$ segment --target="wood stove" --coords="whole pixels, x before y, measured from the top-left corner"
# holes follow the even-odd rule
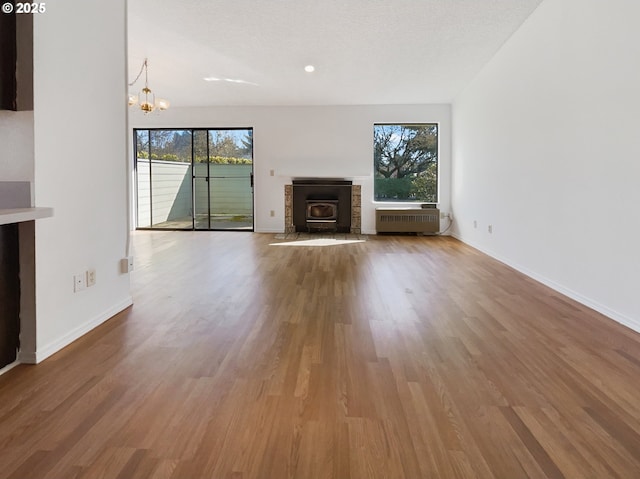
[[[328,230],[340,233],[350,233],[352,208],[351,199],[352,181],[337,179],[308,179],[294,179],[292,183],[293,188],[292,209],[292,221],[296,232],[310,232],[314,230]]]
[[[339,200],[326,199],[328,200],[306,200],[306,225],[309,232],[313,229],[332,230],[337,230],[338,208]]]

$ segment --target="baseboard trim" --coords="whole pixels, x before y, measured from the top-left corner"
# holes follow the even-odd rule
[[[59,351],[84,335],[133,304],[133,298],[130,296],[107,310],[79,326],[57,340],[35,351],[20,351],[18,355],[18,359],[20,363],[31,364],[38,364]]]
[[[0,376],[9,371],[22,363],[21,362],[19,359],[1,368],[0,369]]]
[[[483,248],[478,245],[464,239],[457,234],[452,234],[453,237],[479,251],[503,263],[525,275],[541,283],[579,303],[639,333],[640,333],[640,321],[633,319],[598,302],[591,299],[560,284],[521,265],[501,256],[490,250]]]

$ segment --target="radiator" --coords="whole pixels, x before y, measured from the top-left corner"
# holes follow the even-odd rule
[[[438,233],[440,229],[440,211],[436,208],[419,209],[413,208],[378,208],[376,211],[376,231],[379,233]]]

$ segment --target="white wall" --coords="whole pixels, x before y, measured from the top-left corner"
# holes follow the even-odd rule
[[[0,181],[33,181],[34,173],[33,118],[33,111],[22,111],[18,112],[8,111],[0,111]]]
[[[439,122],[440,158],[440,208],[448,212],[450,201],[450,154],[451,134],[449,105],[391,105],[387,106],[339,106],[172,108],[162,113],[145,115],[133,110],[130,116],[131,127],[141,128],[154,127],[253,127],[255,191],[255,228],[257,232],[284,232],[284,185],[289,183],[293,177],[336,177],[353,179],[354,183],[362,185],[362,228],[364,233],[375,233],[375,206],[373,199],[373,124],[378,123],[427,122]],[[275,217],[270,217],[270,210],[275,210]],[[274,176],[270,176],[270,170],[274,170]]]
[[[453,178],[452,197],[457,237],[615,319],[640,331],[640,216],[637,211],[640,204],[640,32],[637,26],[640,4],[635,0],[545,0],[465,91],[453,103]],[[493,234],[488,233],[488,224],[493,225]]]
[[[125,0],[99,0],[88,2],[57,0],[54,7],[34,18],[34,118],[35,204],[54,207],[54,217],[36,223],[36,283],[37,351],[23,351],[23,361],[40,361],[130,304],[129,277],[119,273],[119,260],[125,256],[128,236],[126,170],[127,161],[126,90]],[[97,274],[97,285],[78,293],[73,293],[73,275],[95,267]]]

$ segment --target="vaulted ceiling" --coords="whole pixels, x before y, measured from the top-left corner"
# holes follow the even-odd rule
[[[128,0],[128,41],[130,82],[137,75],[145,57],[149,62],[149,86],[159,96],[168,98],[174,106],[251,105],[327,105],[448,103],[464,88],[543,0],[177,0]],[[308,74],[303,68],[313,64],[315,71]]]

